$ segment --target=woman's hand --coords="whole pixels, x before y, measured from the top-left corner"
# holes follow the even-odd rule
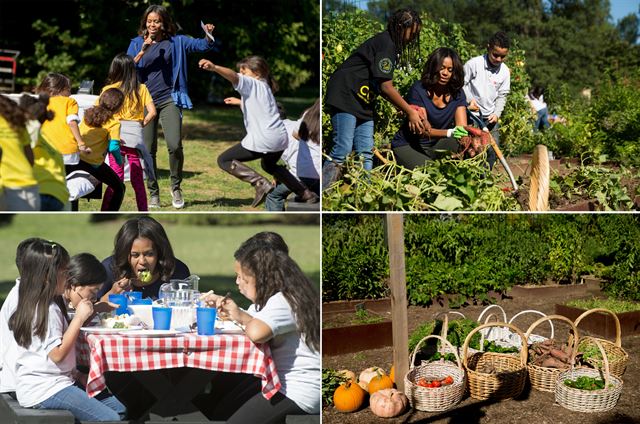
[[[154,39],[149,35],[145,36],[145,37],[142,45],[139,54],[143,54],[154,41]]]
[[[131,282],[129,278],[125,277],[113,283],[112,288],[110,291],[111,294],[119,294],[121,293],[129,290],[131,286]]]
[[[212,72],[215,71],[215,67],[216,65],[212,62],[206,59],[201,59],[198,64],[200,68],[205,70],[212,71]]]
[[[224,99],[224,103],[228,105],[238,106],[241,105],[241,101],[239,98],[233,97],[228,97]]]
[[[408,115],[409,127],[410,131],[415,134],[421,134],[425,131],[425,127],[424,122],[418,111],[411,109],[411,113]]]

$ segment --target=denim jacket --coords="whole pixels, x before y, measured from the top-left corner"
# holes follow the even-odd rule
[[[187,53],[202,52],[213,50],[216,44],[210,44],[207,38],[196,39],[183,35],[176,35],[169,39],[173,46],[172,53],[173,62],[172,66],[173,80],[173,87],[172,96],[176,105],[180,108],[192,109],[193,105],[187,91],[187,61],[186,57]],[[126,54],[135,57],[140,52],[144,40],[140,35],[132,39]],[[142,68],[146,65],[144,55],[135,67]]]

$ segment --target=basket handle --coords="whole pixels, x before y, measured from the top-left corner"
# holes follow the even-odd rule
[[[410,366],[410,370],[414,368],[415,358],[417,354],[419,348],[421,344],[425,341],[430,338],[436,338],[450,346],[453,353],[456,359],[458,367],[462,370],[462,364],[459,356],[457,352],[457,348],[454,346],[444,337],[436,335],[428,335],[419,341],[416,345],[412,354],[411,359]]]
[[[616,329],[616,337],[615,344],[617,347],[621,347],[621,328],[619,320],[616,314],[610,310],[603,308],[594,308],[586,311],[577,318],[576,317],[575,324],[576,328],[582,319],[591,314],[595,312],[601,312],[609,314],[614,318]]]
[[[503,322],[507,322],[507,318],[505,310],[499,305],[497,304],[492,304],[488,306],[480,313],[480,314],[477,320],[480,323],[482,323],[482,319],[485,313],[487,313],[490,309],[494,308],[498,308],[502,313],[503,317]]]
[[[447,311],[445,312],[440,312],[435,315],[435,319],[442,315],[444,316],[443,321],[441,333],[441,337],[443,337],[446,339],[448,331],[448,325],[449,317],[448,319],[449,314],[455,314],[459,315],[463,318],[467,318],[466,317],[463,313],[455,311]]]
[[[484,351],[485,333],[487,336],[490,332],[491,331],[485,332],[480,332],[481,337],[480,342],[480,351]],[[489,323],[491,318],[493,318],[497,320],[494,322],[500,322],[496,314],[491,313],[487,315],[485,319],[484,324]]]
[[[514,315],[508,322],[511,323],[519,316],[527,313],[531,313],[539,315],[543,317],[547,316],[547,315],[540,311],[536,310],[523,310]],[[549,320],[549,324],[551,328],[551,333],[550,338],[554,339],[554,328],[552,320]]]
[[[573,338],[570,334],[569,339],[569,344],[572,344],[571,357],[571,365],[573,366],[578,349],[578,341],[579,337],[577,328],[573,321],[568,318],[564,316],[558,315],[545,315],[533,323],[531,325],[528,329],[525,334],[528,344],[528,339],[532,333],[535,328],[540,324],[546,321],[556,320],[560,320],[568,323],[571,328],[573,332]]]
[[[520,357],[523,367],[526,367],[527,361],[528,351],[526,343],[526,339],[524,333],[517,327],[515,325],[504,322],[500,323],[491,323],[481,324],[480,326],[476,327],[469,332],[466,338],[463,346],[462,357],[463,364],[465,368],[468,366],[467,361],[467,355],[470,341],[473,335],[474,334],[484,328],[496,326],[499,327],[506,327],[517,333],[521,337],[522,348],[520,351]]]
[[[601,343],[598,339],[594,338],[593,340],[599,349],[602,355],[604,364],[604,379],[605,389],[607,388],[610,378],[610,370],[608,358],[604,348],[603,347]]]

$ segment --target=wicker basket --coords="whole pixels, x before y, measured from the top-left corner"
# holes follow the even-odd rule
[[[555,392],[557,381],[559,375],[566,370],[557,368],[543,367],[529,363],[527,366],[529,379],[532,387],[537,390],[548,392]],[[570,326],[574,336],[569,336],[569,344],[573,345],[570,353],[572,360],[571,366],[573,367],[577,350],[578,331],[572,320],[560,315],[549,315],[539,319],[530,326],[525,335],[528,342],[532,332],[539,324],[546,321],[557,320],[561,320],[567,322]]]
[[[412,407],[418,410],[434,412],[447,410],[458,404],[464,395],[466,379],[464,370],[461,363],[460,358],[456,350],[446,339],[436,335],[429,335],[422,339],[415,347],[411,359],[410,368],[404,379],[405,393]],[[452,353],[456,356],[457,365],[448,361],[441,361],[427,362],[417,366],[414,365],[416,355],[419,350],[421,344],[429,338],[434,338],[439,339],[442,343],[450,346]],[[454,380],[452,384],[435,388],[428,388],[417,385],[416,382],[423,378],[427,380],[440,380],[445,378],[450,375]]]
[[[487,340],[492,341],[496,344],[503,347],[508,347],[519,348],[522,344],[522,342],[519,335],[510,331],[505,327],[493,327],[482,330],[481,333]],[[482,311],[478,318],[478,322],[482,324],[482,317],[492,308],[498,308],[502,313],[503,320],[501,322],[513,323],[515,319],[525,314],[536,314],[543,317],[547,315],[537,310],[527,310],[521,311],[514,315],[511,319],[507,321],[506,313],[503,308],[496,304],[490,305]],[[528,340],[529,344],[534,342],[543,341],[548,338],[540,335],[532,334]],[[553,323],[549,321],[551,332],[550,338],[554,338],[554,330]],[[487,315],[484,323],[488,323],[492,316],[497,316],[492,313]]]
[[[594,312],[601,312],[610,314],[614,319],[616,327],[616,336],[615,343],[605,339],[588,336],[583,336],[578,343],[579,346],[594,345],[596,341],[600,341],[609,358],[609,366],[611,374],[617,377],[621,377],[625,372],[629,357],[627,353],[621,346],[621,329],[619,320],[615,313],[607,309],[601,308],[594,308],[583,313],[574,322],[577,328],[582,319]],[[597,369],[602,369],[603,365],[602,361],[594,358],[588,358],[587,363]]]
[[[558,377],[556,384],[555,398],[556,402],[565,408],[573,411],[584,412],[602,412],[610,410],[616,406],[621,393],[623,383],[621,379],[611,374],[606,352],[600,340],[594,338],[594,344],[598,347],[602,354],[604,359],[604,376],[600,370],[589,368],[577,368],[561,373]],[[581,376],[596,377],[604,378],[606,388],[592,391],[572,388],[565,385],[565,380],[572,380]]]
[[[527,343],[530,345],[537,342],[541,342],[550,338],[553,339],[555,334],[555,331],[552,320],[548,320],[550,327],[550,335],[548,338],[537,334],[530,334],[527,338]],[[508,322],[511,324],[513,323],[515,319],[522,315],[529,314],[534,314],[539,315],[542,317],[546,317],[547,315],[540,311],[536,310],[523,310],[514,315]],[[517,334],[511,333],[513,336],[511,340],[516,346],[520,346],[520,341],[518,338]]]
[[[496,322],[507,322],[507,317],[506,313],[502,307],[496,304],[493,304],[486,307],[479,315],[477,320],[479,324],[485,324],[489,322],[492,316],[496,318]],[[506,329],[501,327],[490,327],[484,329],[480,332],[484,339],[495,342],[503,340],[508,337],[510,332]],[[498,309],[502,315],[502,319],[498,319],[497,313],[487,313],[493,309]],[[483,322],[483,317],[485,318]]]
[[[487,323],[475,328],[468,334],[464,344],[462,358],[464,367],[467,372],[468,385],[471,397],[479,400],[493,399],[498,400],[516,397],[521,393],[526,383],[527,371],[527,354],[526,339],[522,331],[512,324],[504,323]],[[467,357],[469,343],[473,334],[491,326],[506,327],[519,334],[523,343],[519,356],[492,352],[479,352]]]

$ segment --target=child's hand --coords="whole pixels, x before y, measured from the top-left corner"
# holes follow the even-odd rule
[[[241,101],[239,98],[233,97],[229,97],[224,99],[224,103],[228,105],[232,105],[237,106],[241,105]]]
[[[76,313],[74,319],[79,319],[83,323],[89,319],[93,314],[93,303],[88,299],[82,299],[76,307]]]
[[[200,68],[210,71],[214,71],[215,67],[215,64],[212,62],[206,59],[201,59],[198,64]]]

